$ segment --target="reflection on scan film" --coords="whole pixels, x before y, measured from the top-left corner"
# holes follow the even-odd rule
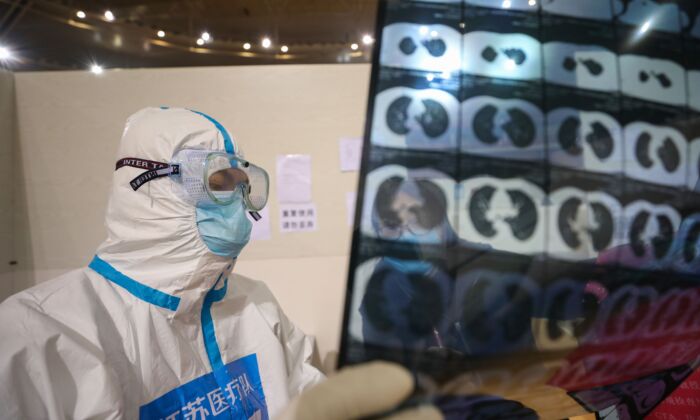
[[[448,276],[439,269],[426,262],[405,260],[390,258],[377,258],[362,263],[356,270],[356,300],[353,304],[360,315],[350,327],[351,334],[359,341],[400,349],[411,349],[424,350],[443,347],[448,335],[448,321],[447,313],[451,291],[451,282]]]
[[[454,237],[453,229],[449,221],[448,214],[454,207],[454,182],[451,178],[432,169],[418,170],[410,170],[397,165],[390,165],[374,170],[368,175],[365,191],[362,230],[367,236],[390,240],[423,244],[445,244]]]

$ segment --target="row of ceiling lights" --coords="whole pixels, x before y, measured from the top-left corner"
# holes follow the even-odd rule
[[[0,45],[0,63],[11,61],[14,57],[13,52],[7,47]],[[207,31],[200,33],[200,37],[196,39],[195,44],[200,47],[213,41],[213,36]],[[261,47],[267,50],[271,48],[273,43],[270,37],[266,36],[261,39],[260,43]],[[111,10],[105,10],[102,16],[105,21],[109,22],[113,22],[116,18],[114,14]],[[374,39],[369,33],[362,36],[362,44],[366,45],[370,45],[374,43]],[[103,67],[96,63],[93,63],[90,68],[93,73],[100,74],[103,72]],[[87,18],[87,14],[84,10],[79,10],[74,14],[77,18],[82,20]],[[156,31],[156,36],[161,39],[166,37],[166,32],[162,29]],[[286,45],[280,45],[280,51],[285,54],[289,52],[289,47]],[[252,44],[246,41],[243,45],[243,49],[247,51],[252,49]],[[360,47],[358,43],[351,43],[350,50],[357,51]]]
[[[213,41],[213,38],[209,32],[203,31],[195,42],[197,46],[202,46]],[[266,36],[261,39],[260,44],[264,49],[270,49],[272,46],[272,40]],[[113,12],[107,9],[103,14],[103,18],[108,22],[112,22],[115,20],[115,16]],[[374,39],[369,33],[362,36],[362,43],[365,45],[370,45],[374,43]],[[103,68],[97,64],[93,64],[91,67],[91,71],[96,74],[100,74],[103,72]],[[87,16],[86,12],[82,10],[78,10],[76,13],[76,17],[80,19],[85,19]],[[159,38],[165,38],[167,34],[163,29],[156,31],[156,36]],[[280,51],[285,54],[289,52],[289,47],[286,45],[280,45]],[[247,51],[252,48],[252,44],[246,41],[243,45],[243,49]],[[350,46],[351,50],[355,51],[359,49],[359,43],[352,43]],[[0,47],[0,59],[3,59],[2,54],[2,47]],[[11,57],[11,54],[8,50],[7,52]]]

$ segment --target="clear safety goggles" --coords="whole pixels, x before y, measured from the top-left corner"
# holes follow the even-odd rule
[[[240,194],[248,210],[255,212],[262,210],[267,203],[269,190],[269,176],[265,170],[233,154],[194,149],[182,149],[174,155],[172,165],[179,165],[179,174],[173,174],[176,181],[180,183],[191,200],[197,205],[230,205]]]
[[[177,193],[184,199],[194,205],[229,205],[240,196],[249,211],[256,213],[264,208],[268,200],[269,186],[269,176],[265,170],[236,155],[215,151],[195,149],[180,149],[174,155],[170,164],[134,158],[125,158],[117,162],[117,169],[124,166],[140,167],[147,170],[129,183],[135,191],[147,182],[160,177],[169,176],[175,181]],[[260,215],[254,214],[256,218]]]

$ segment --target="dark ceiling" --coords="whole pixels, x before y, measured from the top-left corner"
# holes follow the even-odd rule
[[[89,68],[93,62],[108,68],[162,67],[255,64],[362,62],[369,60],[371,46],[362,45],[362,36],[373,32],[377,0],[100,0],[96,1],[74,0],[0,0],[0,45],[10,50],[13,58],[0,64],[16,71],[78,69]],[[212,40],[201,47],[195,42],[205,30],[211,34]],[[260,41],[267,36],[272,40],[272,47],[264,49]],[[109,9],[115,16],[114,22],[108,22],[103,13]],[[81,19],[75,14],[82,9],[87,16]],[[289,46],[287,54],[280,51],[281,45]],[[163,38],[156,36],[159,30],[166,32]],[[243,49],[246,42],[252,44],[249,50]],[[353,43],[360,45],[357,50],[350,49]]]

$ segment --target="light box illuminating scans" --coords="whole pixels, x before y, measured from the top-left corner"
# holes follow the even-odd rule
[[[378,359],[400,363],[416,374],[418,387],[410,403],[430,401],[449,418],[561,418],[593,412],[617,418],[640,418],[665,407],[663,402],[695,369],[700,353],[700,77],[700,2],[640,0],[458,0],[432,1],[380,0],[340,356],[341,367]]]

